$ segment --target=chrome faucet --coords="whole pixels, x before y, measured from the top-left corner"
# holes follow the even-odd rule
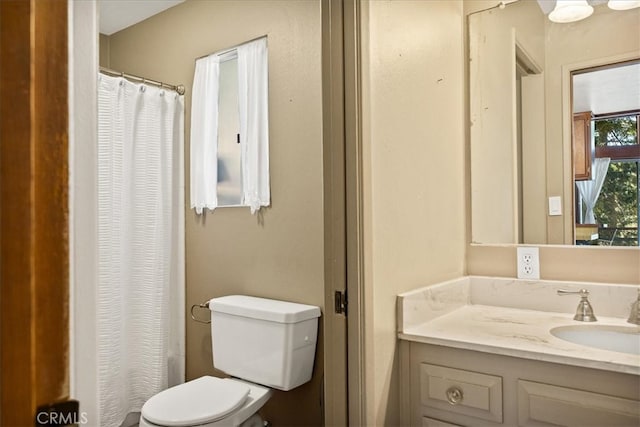
[[[595,316],[591,305],[588,300],[589,291],[585,289],[578,290],[580,291],[557,290],[557,294],[560,296],[573,295],[580,295],[581,299],[576,310],[576,313],[573,319],[578,321],[589,322],[593,322],[597,321]]]
[[[640,325],[640,288],[638,288],[638,297],[636,301],[632,304],[630,314],[628,319],[628,323],[637,324],[635,325]]]

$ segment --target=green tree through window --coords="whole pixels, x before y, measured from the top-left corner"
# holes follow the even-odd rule
[[[638,144],[637,125],[637,116],[625,116],[596,120],[594,122],[595,134],[594,132],[595,146],[617,146]]]
[[[595,216],[601,227],[600,232],[600,239],[608,244],[627,246],[638,246],[638,208],[639,199],[638,185],[639,159],[616,159],[614,154],[611,158],[611,162],[599,197],[594,209]],[[618,147],[638,144],[638,115],[594,120],[594,127],[595,131],[594,135],[596,147]],[[603,227],[606,223],[607,227]]]

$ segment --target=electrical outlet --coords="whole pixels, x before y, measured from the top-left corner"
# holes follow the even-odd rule
[[[539,247],[517,247],[517,277],[520,279],[540,279],[539,266]]]

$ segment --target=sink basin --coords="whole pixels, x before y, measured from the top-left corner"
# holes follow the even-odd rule
[[[591,347],[612,351],[640,355],[640,328],[636,327],[586,325],[584,326],[564,326],[551,329],[551,334],[560,339],[581,345]]]

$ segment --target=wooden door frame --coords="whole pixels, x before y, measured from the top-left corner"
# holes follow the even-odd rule
[[[363,247],[362,155],[360,89],[360,0],[330,0],[322,3],[323,144],[324,208],[325,224],[325,312],[324,319],[325,425],[363,425],[365,421],[364,328],[363,290],[364,286]],[[334,312],[334,292],[347,290],[348,298],[348,317]]]
[[[365,322],[365,299],[364,232],[363,169],[361,63],[361,27],[366,14],[362,10],[362,0],[344,0],[344,77],[345,151],[346,201],[347,281],[347,288],[349,296],[348,340],[349,425],[357,426],[366,424],[366,386],[365,373],[366,359],[364,326]]]
[[[325,306],[323,319],[324,349],[324,424],[329,426],[346,425],[348,421],[347,346],[347,320],[344,314],[334,312],[334,293],[346,290],[346,257],[345,176],[344,119],[343,24],[342,0],[321,1],[322,29],[323,144],[323,166],[324,246]]]
[[[2,207],[0,223],[0,286],[1,398],[0,425],[35,425],[36,407],[67,399],[69,392],[69,354],[68,203],[67,5],[66,0],[1,0],[0,5],[1,48],[0,79],[0,203]]]
[[[70,245],[70,291],[71,295],[70,338],[70,395],[80,402],[80,415],[87,425],[98,425],[100,420],[98,386],[96,325],[97,321],[96,309],[98,272],[98,221],[97,184],[98,179],[97,130],[98,36],[98,9],[97,0],[69,1],[69,68],[70,72],[69,93],[69,124],[70,210],[69,223]]]

